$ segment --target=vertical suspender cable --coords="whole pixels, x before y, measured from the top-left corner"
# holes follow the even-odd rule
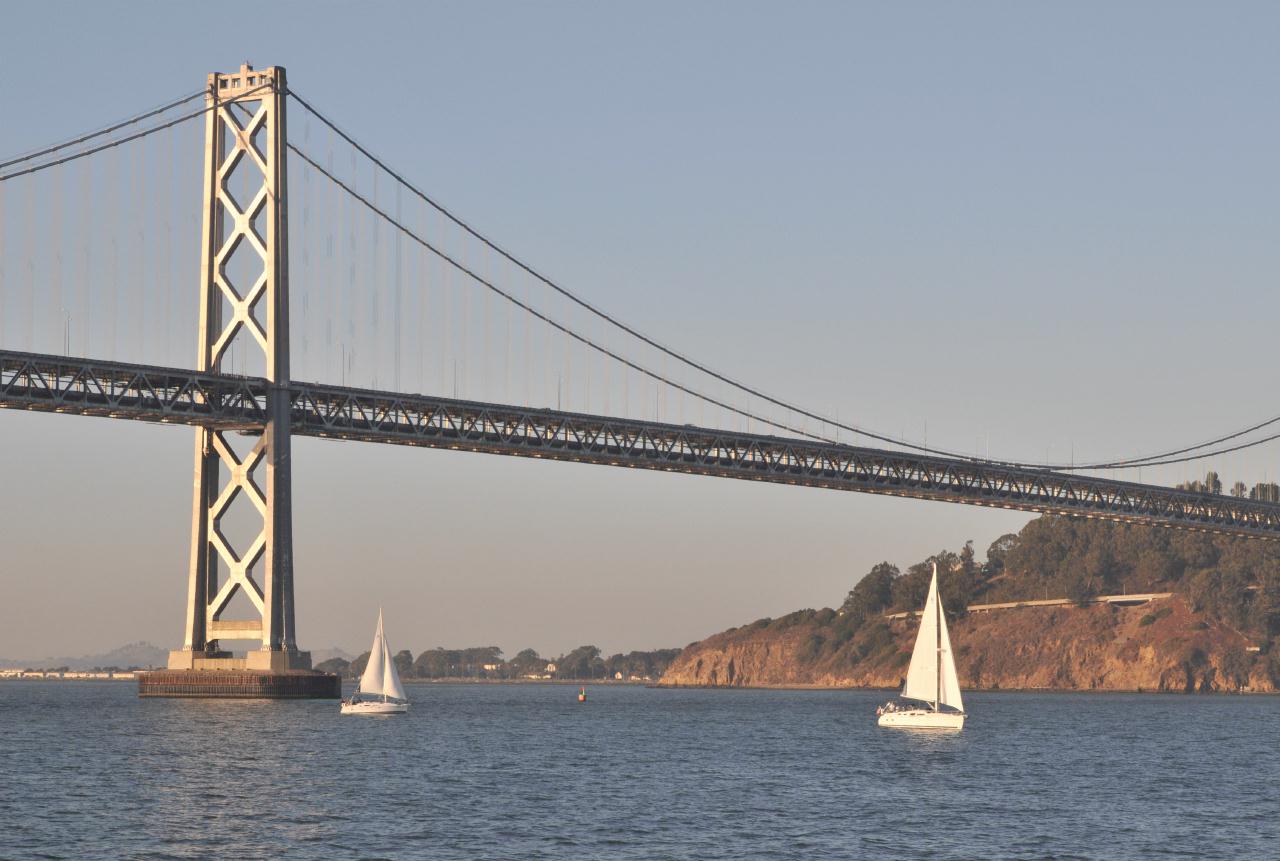
[[[397,392],[401,391],[401,376],[402,288],[401,284],[402,274],[402,235],[400,231],[395,231],[393,249],[395,256],[393,275],[395,292],[394,299],[394,368],[393,372],[394,388]],[[396,217],[398,221],[402,220],[402,198],[400,186],[397,182],[395,191]]]
[[[431,307],[430,297],[431,283],[429,276],[429,258],[425,246],[418,245],[418,276],[420,285],[419,296],[419,323],[417,335],[419,357],[417,385],[417,392],[427,392],[425,364],[425,352],[428,328],[428,312]],[[420,228],[426,236],[429,216],[426,204],[421,204]]]
[[[172,233],[171,229],[172,189],[171,175],[173,160],[172,146],[176,133],[171,132],[158,138],[156,143],[157,155],[156,212],[159,219],[159,251],[160,261],[155,272],[158,326],[156,350],[157,361],[164,364],[171,364],[173,358],[169,355],[171,323],[170,319],[172,283],[170,271]]]
[[[50,306],[48,316],[55,325],[57,336],[53,341],[58,344],[58,351],[69,356],[69,317],[66,317],[66,305],[63,294],[62,251],[65,240],[63,222],[64,167],[58,166],[52,170],[52,199],[51,226],[47,240],[52,266],[50,277]]]
[[[491,323],[491,310],[490,305],[491,291],[485,290],[482,294],[481,316],[482,332],[482,360],[481,381],[478,389],[484,399],[492,401],[493,397],[491,389],[491,341],[490,337]],[[490,260],[490,254],[482,249],[481,253],[484,261],[484,276],[486,281],[492,282]]]
[[[136,362],[147,362],[146,339],[146,318],[149,308],[147,283],[146,250],[144,221],[146,209],[146,190],[144,162],[149,138],[143,138],[133,150],[133,157],[130,161],[132,182],[132,210],[136,244],[130,251],[134,261],[134,280],[133,291],[137,298],[138,307],[134,315],[137,335],[133,348]]]
[[[302,258],[301,262],[302,274],[300,291],[291,284],[290,288],[295,296],[300,292],[302,302],[301,314],[302,364],[309,374],[309,346],[311,330],[310,303],[312,290],[311,265],[312,233],[314,229],[312,211],[312,169],[305,161],[302,166],[303,173],[302,192]],[[310,144],[310,118],[306,117],[303,130],[304,140]],[[296,376],[295,370],[291,372]]]
[[[24,185],[24,235],[26,280],[25,299],[25,331],[22,338],[23,350],[32,351],[35,326],[36,269],[35,254],[36,217],[35,198],[35,176],[27,176]]]
[[[339,276],[338,269],[339,261],[336,255],[335,225],[338,214],[337,188],[329,183],[328,202],[324,209],[326,213],[325,284],[326,301],[325,306],[325,347],[324,358],[325,378],[332,379],[331,363],[334,351],[333,337],[334,333],[334,319],[337,312],[336,293]],[[329,170],[333,170],[333,154],[332,133],[328,134],[327,163]]]
[[[119,234],[123,220],[121,209],[120,176],[120,158],[117,150],[112,149],[108,160],[107,179],[107,211],[105,222],[109,231],[109,267],[108,314],[109,348],[108,358],[119,359],[117,347],[119,321],[118,317],[120,277],[120,247]]]
[[[532,317],[528,314],[523,314],[524,320],[524,335],[522,357],[524,384],[524,404],[526,408],[530,405],[531,391],[531,376],[530,367],[533,361],[533,354],[531,340],[531,327]],[[532,283],[530,279],[524,278],[526,286],[525,295],[527,305],[532,306]]]
[[[0,343],[12,343],[7,332],[7,325],[12,312],[9,306],[9,298],[7,290],[5,245],[4,240],[7,230],[7,226],[5,210],[5,186],[0,182]]]
[[[503,400],[509,403],[511,399],[511,381],[510,376],[511,354],[511,303],[503,303],[505,333],[503,340],[504,347]],[[509,266],[503,267],[510,274]]]
[[[452,356],[455,330],[453,323],[452,282],[450,267],[441,264],[441,296],[440,325],[441,335],[439,342],[440,361],[439,365],[440,383],[440,391],[445,392],[449,391],[449,369]],[[445,216],[441,213],[438,217],[440,228],[439,242],[445,246]]]
[[[351,310],[349,320],[349,338],[347,344],[348,357],[346,361],[346,372],[354,372],[355,361],[353,356],[357,339],[357,330],[360,326],[360,292],[361,280],[359,274],[361,267],[357,265],[359,250],[359,226],[364,211],[357,207],[353,211],[349,226],[350,234],[350,247],[349,266]],[[352,187],[358,189],[358,170],[356,152],[351,150]]]
[[[381,240],[381,219],[374,217],[370,218],[372,233],[372,286],[369,291],[370,313],[372,328],[372,339],[369,352],[372,361],[373,385],[377,389],[378,374],[381,369],[381,362],[384,345],[381,336],[380,296],[385,279],[383,275],[383,244]],[[373,198],[375,205],[380,207],[379,198],[379,170],[375,165],[372,170]]]

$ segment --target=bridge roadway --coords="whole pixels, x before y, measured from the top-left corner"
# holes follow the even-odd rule
[[[294,435],[431,447],[727,477],[1085,517],[1271,539],[1280,538],[1280,504],[1269,503],[1086,476],[804,440],[557,411],[295,382],[290,386]],[[0,407],[209,427],[225,431],[260,432],[265,420],[268,383],[265,379],[0,350]]]

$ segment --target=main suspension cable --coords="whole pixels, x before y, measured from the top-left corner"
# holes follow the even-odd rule
[[[201,90],[99,130],[87,133],[73,139],[38,150],[0,163],[0,170],[13,165],[31,160],[93,139],[160,114],[198,98],[205,93]]]
[[[0,175],[0,183],[22,176],[35,173],[89,156],[151,135],[203,115],[224,106],[249,98],[252,94],[273,86],[270,82],[228,99],[215,102],[200,109],[124,137],[108,141],[91,148],[23,169]]]
[[[322,166],[294,144],[286,143],[287,147],[339,188],[404,235],[484,287],[574,340],[662,384],[748,419],[819,442],[841,445],[838,440],[765,417],[693,389],[664,375],[646,368],[568,327],[494,284],[417,234]],[[1156,455],[1134,466],[1152,466],[1177,464],[1235,452],[1280,439],[1279,433],[1261,439],[1226,448],[1187,457],[1163,459],[1166,455]],[[970,462],[1013,468],[1052,469],[1048,467],[987,460],[965,455],[946,455]],[[1222,442],[1280,421],[1277,417],[1246,430],[1216,440]],[[1076,470],[1102,467],[1075,466]],[[1169,455],[1185,453],[1191,449],[1185,449]]]
[[[291,88],[287,93],[305,109],[378,167],[414,194],[484,245],[526,273],[592,314],[647,345],[691,368],[746,394],[791,412],[838,429],[900,447],[944,457],[1030,469],[1073,471],[1132,468],[1206,458],[1212,454],[1171,461],[1163,459],[1195,451],[1233,439],[1280,421],[1279,416],[1244,430],[1181,449],[1138,457],[1080,464],[1071,463],[1050,464],[985,458],[909,442],[821,415],[773,396],[711,368],[635,329],[543,275],[479,232],[389,166]],[[713,403],[719,403],[678,385],[683,391]],[[786,426],[752,416],[775,427]],[[747,411],[733,409],[746,417]]]

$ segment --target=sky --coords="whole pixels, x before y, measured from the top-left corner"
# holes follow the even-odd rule
[[[1280,10],[1263,3],[900,4],[256,3],[251,23],[190,3],[47,3],[9,7],[0,59],[0,155],[30,151],[200,88],[209,72],[283,64],[292,85],[407,176],[543,272],[662,341],[794,401],[916,442],[1019,459],[1084,461],[1176,447],[1275,415],[1280,148]],[[468,454],[299,439],[294,441],[294,516],[299,639],[303,648],[364,650],[380,605],[394,648],[490,645],[555,654],[589,642],[611,652],[683,645],[726,627],[800,608],[834,605],[879,560],[906,565],[972,539],[980,551],[1028,515],[911,500]],[[138,640],[174,647],[181,639],[189,534],[192,431],[106,420],[0,412],[0,656],[23,657],[91,652]],[[1277,479],[1274,444],[1202,464],[1143,471],[1142,480],[1172,484],[1216,468],[1226,481]]]

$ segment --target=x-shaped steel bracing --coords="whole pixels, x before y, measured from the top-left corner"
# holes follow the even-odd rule
[[[261,615],[265,610],[263,593],[252,577],[251,570],[262,558],[266,549],[267,536],[265,527],[267,508],[265,496],[251,475],[266,454],[263,436],[243,460],[239,459],[221,432],[214,431],[210,435],[212,446],[229,475],[229,480],[208,511],[207,533],[209,542],[228,569],[228,577],[207,607],[207,622],[218,621],[231,598],[242,589]],[[263,517],[263,526],[242,557],[237,553],[221,530],[221,520],[232,504],[242,493]]]
[[[253,136],[264,128],[268,117],[269,102],[264,100],[245,126],[240,125],[229,105],[217,109],[217,121],[222,124],[222,134],[233,136],[234,144],[219,166],[216,173],[217,200],[225,213],[231,217],[232,228],[215,254],[212,280],[231,306],[231,320],[223,321],[223,328],[211,348],[211,362],[216,364],[243,327],[251,333],[265,354],[269,352],[268,334],[253,314],[253,309],[264,295],[270,280],[269,255],[262,238],[254,231],[252,224],[267,204],[270,192],[269,166],[253,144]],[[243,295],[230,280],[226,271],[227,262],[243,242],[247,242],[258,255],[263,264],[261,274],[248,291]],[[243,211],[227,186],[227,181],[244,158],[250,158],[259,171],[263,180],[257,193]]]

